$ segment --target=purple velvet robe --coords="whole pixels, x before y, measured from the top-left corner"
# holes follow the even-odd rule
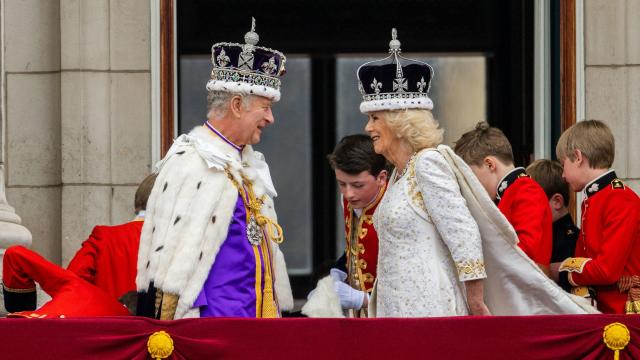
[[[248,241],[246,229],[246,211],[242,197],[239,195],[237,200],[226,240],[222,244],[207,278],[199,295],[193,305],[200,307],[200,317],[256,317],[256,258],[252,246]],[[264,279],[264,260],[260,254],[261,279]],[[263,289],[263,282],[259,289]]]

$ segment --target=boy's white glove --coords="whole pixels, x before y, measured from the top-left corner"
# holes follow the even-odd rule
[[[330,271],[330,276],[335,280],[333,281],[344,282],[347,278],[347,273],[343,272],[343,271],[336,268],[331,268]]]
[[[330,271],[330,276],[333,281],[335,291],[340,300],[340,304],[343,309],[354,309],[358,310],[362,308],[364,301],[364,297],[369,295],[362,291],[354,289],[344,282],[347,278],[347,274],[339,269],[333,268]],[[312,297],[316,290],[315,289],[307,295],[309,300]]]
[[[343,309],[354,309],[358,310],[362,308],[364,301],[364,297],[368,295],[363,291],[358,290],[354,289],[350,286],[342,281],[334,281],[334,287],[336,292],[340,300],[340,303]]]

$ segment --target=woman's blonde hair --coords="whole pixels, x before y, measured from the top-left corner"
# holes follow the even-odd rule
[[[440,128],[438,123],[430,110],[416,109],[407,109],[409,110],[387,111],[384,112],[382,118],[393,132],[399,137],[405,139],[410,145],[415,152],[425,148],[434,147],[442,143],[444,130]]]

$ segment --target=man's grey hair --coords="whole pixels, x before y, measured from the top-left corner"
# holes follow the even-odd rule
[[[242,96],[242,105],[244,109],[248,109],[255,96],[250,94],[238,93],[234,93],[223,91],[209,91],[207,98],[207,106],[208,114],[212,115],[214,119],[219,119],[223,118],[226,114],[228,109],[228,104],[234,96]]]

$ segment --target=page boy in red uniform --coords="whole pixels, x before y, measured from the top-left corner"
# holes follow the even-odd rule
[[[5,309],[10,312],[9,317],[26,317],[30,318],[129,315],[129,311],[117,299],[130,291],[136,291],[135,282],[138,246],[147,200],[155,180],[156,175],[150,175],[139,186],[135,196],[136,218],[131,222],[114,226],[96,226],[89,237],[71,261],[67,269],[52,263],[33,251],[21,246],[10,247],[6,250],[3,260],[3,288]],[[36,281],[52,299],[36,311]]]
[[[366,308],[368,304],[368,298],[375,280],[378,255],[378,237],[373,225],[372,217],[385,191],[388,177],[387,162],[383,156],[375,153],[371,137],[364,135],[352,135],[342,138],[328,158],[329,162],[335,173],[336,180],[341,194],[346,235],[346,247],[345,252],[336,262],[330,272],[335,281],[336,291],[340,299],[343,309],[350,310],[349,314],[355,317],[366,317]]]
[[[543,188],[549,200],[549,205],[551,210],[553,225],[551,267],[556,266],[567,258],[574,256],[579,230],[576,226],[568,209],[570,196],[570,191],[568,185],[562,176],[563,169],[561,164],[556,161],[545,159],[540,159],[535,161],[526,168],[526,172]],[[562,284],[565,291],[571,292],[571,286],[566,286],[566,284]],[[558,278],[553,278],[554,281],[559,282]]]
[[[474,129],[464,134],[455,144],[455,151],[470,167],[478,178],[480,182],[516,231],[519,241],[519,247],[548,275],[552,249],[552,215],[545,192],[535,181],[528,176],[523,167],[515,167],[511,144],[501,130],[490,126],[485,122],[479,122]]]
[[[573,192],[583,192],[583,201],[581,207],[581,229],[577,243],[574,257],[568,258],[561,263],[558,270],[561,282],[567,282],[575,287],[577,294],[581,288],[588,287],[595,289],[598,309],[605,313],[640,313],[640,198],[618,178],[612,167],[615,151],[614,137],[607,125],[600,121],[591,120],[577,123],[565,131],[561,136],[556,147],[556,155],[563,165],[563,176]]]

